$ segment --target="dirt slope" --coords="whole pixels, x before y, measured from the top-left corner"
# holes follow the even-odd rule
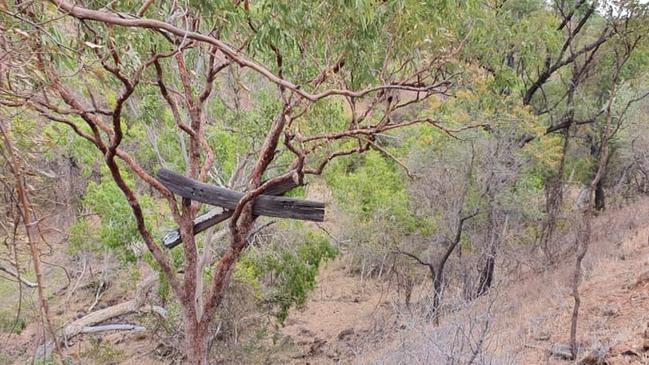
[[[386,284],[347,275],[341,264],[329,265],[318,279],[319,285],[304,309],[292,311],[283,333],[293,340],[295,352],[286,358],[292,364],[369,363],[395,364],[466,363],[471,361],[475,364],[566,364],[575,362],[561,359],[561,349],[567,345],[573,300],[569,293],[575,259],[569,254],[561,263],[546,272],[529,272],[513,282],[503,283],[487,298],[482,299],[457,313],[447,315],[439,327],[418,325],[416,318],[409,318],[397,304],[399,300]],[[622,209],[612,209],[595,220],[592,246],[584,266],[585,277],[581,287],[582,305],[578,334],[581,350],[579,358],[583,364],[649,364],[649,315],[649,201],[644,200]],[[485,352],[478,357],[464,356],[459,353],[479,344]],[[482,343],[470,341],[485,321],[488,333]],[[466,349],[459,348],[456,341],[463,337],[468,344]]]

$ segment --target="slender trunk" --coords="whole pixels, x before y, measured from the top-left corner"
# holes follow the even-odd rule
[[[28,194],[28,189],[22,174],[23,168],[19,157],[15,154],[8,131],[5,128],[3,121],[0,119],[0,131],[2,135],[7,153],[10,159],[9,163],[16,182],[16,189],[18,197],[20,213],[25,228],[36,279],[38,297],[41,317],[44,324],[45,330],[51,337],[56,349],[56,353],[62,358],[62,353],[57,340],[54,328],[51,322],[49,312],[49,306],[44,291],[44,284],[41,267],[40,252],[36,238],[38,234],[36,230],[38,222],[32,220],[31,203]],[[47,343],[46,338],[44,342]]]
[[[469,302],[473,299],[473,282],[470,275],[468,270],[466,267],[462,266],[462,293],[464,301]]]
[[[599,180],[596,186],[595,193],[595,210],[600,211],[604,210],[605,208],[605,192],[603,186],[602,180]]]
[[[499,226],[498,220],[493,209],[490,212],[489,217],[492,229],[491,231],[490,248],[485,264],[482,270],[479,284],[476,295],[478,297],[486,293],[490,289],[493,284],[494,275],[497,252],[500,242],[505,236],[508,225],[509,216],[505,216],[503,224],[502,232],[497,232],[496,228]]]
[[[556,174],[550,178],[546,185],[546,208],[547,218],[541,229],[540,244],[544,254],[549,263],[554,262],[554,253],[550,246],[557,226],[557,219],[561,214],[563,202],[563,176],[565,169],[566,156],[568,151],[569,143],[569,139],[570,125],[564,130],[563,137],[562,153],[559,165]]]
[[[572,359],[576,359],[578,353],[576,334],[577,336],[577,325],[581,301],[579,289],[582,279],[582,263],[587,253],[590,242],[591,226],[592,213],[589,209],[583,214],[582,231],[578,236],[576,240],[576,255],[575,270],[573,278],[573,282],[572,293],[574,301],[573,311],[571,319],[570,338],[570,346]]]
[[[497,250],[496,246],[498,238],[495,227],[496,229],[497,222],[495,222],[493,209],[490,209],[489,218],[491,230],[491,235],[489,245],[489,251],[487,255],[485,263],[480,273],[480,278],[475,297],[478,297],[486,293],[492,285],[495,266],[495,261]]]
[[[474,213],[467,216],[462,216],[462,210],[461,208],[458,214],[459,219],[455,234],[454,240],[450,244],[445,253],[438,262],[436,267],[431,263],[427,264],[431,273],[431,277],[433,282],[433,305],[432,312],[435,324],[439,326],[439,312],[444,282],[444,273],[445,265],[456,247],[461,246],[460,242],[461,242],[463,226],[465,221],[474,217],[478,214],[477,209]]]
[[[442,273],[443,267],[440,267],[436,274],[431,268],[431,270],[433,277],[433,306],[432,311],[434,323],[439,326],[439,317],[440,317],[439,313],[440,305],[442,294],[443,278]]]
[[[482,296],[484,294],[488,291],[492,284],[493,280],[495,264],[495,259],[496,253],[495,244],[492,244],[491,247],[490,252],[488,256],[481,272],[480,279],[476,295],[476,297]]]
[[[595,138],[593,138],[591,144],[590,148],[591,152],[591,156],[596,160],[601,162],[601,167],[600,178],[595,182],[594,195],[595,195],[594,208],[597,211],[601,211],[605,209],[605,193],[603,185],[603,178],[605,174],[605,171],[608,160],[608,152],[605,156],[601,156],[602,152],[595,142]],[[602,149],[605,142],[608,146],[608,141],[602,141]]]
[[[463,261],[462,250],[461,244],[458,248],[458,260],[461,273],[460,273],[462,281],[462,291],[463,299],[468,302],[472,300],[473,296],[473,282],[469,271],[468,262],[466,265]]]
[[[572,359],[576,359],[577,355],[577,325],[581,300],[579,291],[579,287],[582,279],[582,263],[590,245],[591,235],[591,223],[596,205],[596,199],[593,199],[593,195],[600,188],[600,184],[604,175],[609,155],[609,146],[613,117],[612,108],[617,92],[617,84],[622,66],[628,59],[628,53],[626,57],[621,63],[618,62],[611,86],[610,96],[606,108],[606,123],[601,140],[601,147],[597,153],[594,143],[591,146],[591,154],[598,157],[597,169],[589,186],[588,195],[588,202],[583,213],[583,219],[582,230],[576,239],[577,247],[575,271],[573,281],[573,292],[574,304],[570,332],[570,343]]]
[[[213,268],[213,277],[211,280],[211,286],[208,290],[203,299],[203,312],[199,320],[197,318],[198,329],[195,335],[187,336],[194,338],[187,340],[197,343],[201,337],[204,345],[200,350],[207,355],[209,341],[207,337],[209,327],[214,320],[216,309],[221,303],[230,280],[232,272],[241,254],[247,245],[247,238],[251,231],[254,218],[252,214],[252,204],[248,204],[243,210],[241,215],[239,224],[230,226],[231,243],[230,248],[218,261]]]

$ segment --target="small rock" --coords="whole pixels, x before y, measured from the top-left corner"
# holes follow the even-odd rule
[[[619,307],[614,305],[607,305],[609,306],[605,306],[602,310],[602,314],[605,316],[610,317],[616,316],[619,312]]]
[[[631,357],[640,357],[640,356],[635,350],[631,349],[628,349],[621,353],[621,355]]]
[[[337,337],[340,341],[341,340],[355,333],[353,328],[349,328],[340,332]]]
[[[600,356],[600,354],[593,352],[591,352],[578,362],[578,365],[606,365],[607,363],[604,357]]]
[[[313,356],[314,355],[318,355],[322,353],[322,349],[326,343],[327,341],[323,339],[320,339],[316,337],[313,342],[313,343],[310,347],[309,351],[309,355]]]
[[[647,271],[639,275],[635,283],[632,287],[633,288],[638,288],[638,287],[646,285],[648,282],[649,284],[649,271]]]
[[[570,360],[572,359],[572,355],[571,346],[567,344],[554,344],[551,349],[550,352],[553,357],[565,360]]]

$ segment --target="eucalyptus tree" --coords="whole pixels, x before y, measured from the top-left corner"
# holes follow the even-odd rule
[[[420,123],[446,131],[446,122],[429,117],[391,118],[398,111],[431,98],[445,97],[452,89],[456,67],[452,64],[464,43],[457,30],[470,26],[451,3],[411,1],[319,1],[315,2],[263,1],[221,1],[159,2],[154,0],[105,2],[53,0],[49,2],[11,2],[2,12],[2,47],[6,56],[0,78],[0,101],[4,109],[18,110],[51,123],[67,126],[94,148],[128,202],[139,234],[182,309],[187,363],[207,364],[209,335],[235,266],[246,248],[255,218],[252,207],[259,196],[284,183],[303,184],[309,175],[318,175],[335,158],[379,148],[375,135]],[[190,178],[205,182],[226,164],[217,136],[230,133],[245,157],[225,171],[242,182],[244,194],[232,211],[228,226],[229,247],[215,260],[204,260],[192,227],[201,205],[189,199],[179,199],[154,177],[154,169],[166,163],[161,151],[154,162],[144,160],[133,150],[142,140],[142,124],[147,119],[157,124],[160,134],[172,129],[179,137],[161,142],[151,135],[149,139],[162,149],[174,144],[176,164]],[[182,269],[177,271],[168,253],[159,245],[152,232],[150,218],[139,200],[138,187],[147,187],[166,202],[169,215],[179,227],[183,256]]]
[[[533,142],[553,149],[557,147],[562,151],[555,163],[543,173],[545,196],[545,218],[540,228],[538,242],[548,259],[552,261],[552,250],[548,247],[554,236],[558,220],[563,210],[566,170],[580,158],[571,153],[572,146],[581,147],[580,133],[602,123],[604,110],[603,85],[595,86],[599,79],[610,73],[610,56],[620,37],[643,32],[644,9],[646,5],[641,1],[593,1],[583,0],[550,2],[530,0],[486,2],[483,12],[479,13],[483,22],[494,26],[481,28],[464,49],[464,55],[475,62],[492,75],[499,87],[493,90],[503,97],[515,96],[537,116],[537,128],[520,136],[520,146],[525,149]],[[596,193],[599,201],[603,201],[603,190],[601,181]],[[597,138],[591,138],[595,145]]]
[[[576,356],[576,325],[580,308],[579,285],[581,278],[581,264],[587,252],[590,238],[590,222],[595,211],[604,208],[604,193],[603,184],[616,135],[623,127],[630,107],[648,96],[638,83],[646,74],[646,38],[647,4],[642,1],[598,1],[576,0],[547,2],[523,1],[503,2],[490,13],[507,31],[505,37],[493,36],[500,42],[506,42],[509,32],[526,27],[531,19],[538,28],[531,31],[538,35],[522,32],[515,32],[522,40],[503,51],[479,58],[481,65],[498,77],[510,80],[498,93],[520,95],[522,103],[530,108],[537,117],[540,131],[521,137],[520,144],[525,149],[533,141],[546,145],[557,145],[551,138],[552,134],[561,133],[559,145],[561,152],[552,171],[544,175],[546,216],[540,228],[539,243],[544,249],[547,258],[553,260],[549,246],[563,211],[566,169],[585,160],[586,167],[577,173],[579,179],[586,187],[586,204],[577,216],[581,224],[576,236],[576,266],[572,289],[575,302],[571,330],[572,356]],[[621,101],[617,92],[626,85],[633,85],[631,94]],[[511,14],[524,15],[524,21],[511,23]]]

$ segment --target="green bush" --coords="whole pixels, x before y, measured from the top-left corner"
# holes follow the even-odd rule
[[[309,293],[315,287],[318,270],[322,262],[337,257],[338,251],[322,233],[308,232],[304,235],[303,242],[291,247],[270,247],[262,252],[250,251],[243,257],[237,265],[234,276],[237,281],[252,286],[259,294],[262,300],[270,304],[276,310],[274,314],[281,324],[287,318],[289,309],[294,306],[300,307],[304,304]]]
[[[122,192],[112,179],[104,174],[99,183],[91,182],[87,185],[86,193],[81,202],[84,208],[100,217],[100,224],[96,225],[87,217],[83,217],[76,221],[70,228],[70,241],[73,252],[85,251],[100,252],[106,248],[114,252],[122,262],[133,262],[136,258],[133,250],[129,248],[129,244],[138,241],[140,237],[130,205]],[[151,197],[147,195],[137,197],[144,210],[154,205]],[[127,183],[132,184],[131,178],[126,177]]]

